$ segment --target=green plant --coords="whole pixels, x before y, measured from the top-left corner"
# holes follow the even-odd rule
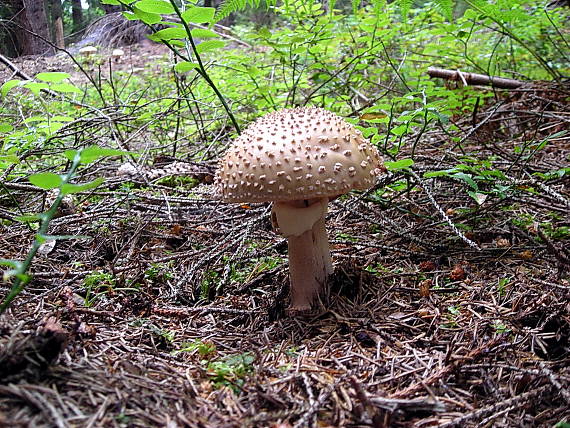
[[[204,274],[202,280],[200,284],[200,298],[208,301],[210,300],[212,291],[217,289],[218,283],[219,285],[220,276],[218,272],[213,270],[207,270]]]
[[[503,334],[511,332],[511,329],[508,328],[507,325],[499,320],[495,320],[492,324],[492,326],[498,334]]]
[[[197,339],[192,342],[187,342],[183,343],[179,349],[173,351],[173,355],[176,355],[180,353],[188,352],[192,353],[196,350],[201,357],[213,357],[216,353],[216,348],[215,344],[209,341],[205,341]]]
[[[8,260],[0,260],[0,264],[12,268],[4,272],[3,281],[12,280],[12,288],[0,306],[0,314],[4,312],[10,304],[29,282],[32,278],[28,271],[37,252],[41,245],[50,240],[83,238],[79,236],[52,236],[47,234],[49,224],[54,217],[64,197],[68,195],[96,188],[104,181],[101,177],[87,183],[75,184],[71,182],[78,168],[82,165],[91,163],[103,156],[113,156],[123,154],[123,151],[102,148],[97,146],[91,146],[83,149],[66,151],[65,155],[71,164],[66,174],[60,175],[49,172],[39,173],[29,176],[29,182],[45,190],[57,190],[57,196],[48,210],[43,213],[19,217],[18,220],[28,223],[39,222],[39,226],[37,230],[31,247],[24,261]]]
[[[210,7],[201,7],[190,4],[182,3],[182,8],[173,0],[140,0],[135,2],[116,0],[102,0],[102,4],[119,5],[123,6],[126,10],[123,14],[128,20],[137,20],[146,24],[152,31],[151,40],[162,43],[169,48],[177,60],[174,70],[179,73],[194,71],[206,82],[221,103],[237,132],[240,133],[240,128],[228,104],[211,77],[202,58],[202,53],[222,48],[226,43],[218,39],[218,35],[210,30],[201,28],[191,29],[190,25],[214,22],[215,9]],[[197,44],[194,39],[199,37],[212,39]],[[158,30],[155,25],[159,23],[168,27]],[[166,20],[162,17],[170,15],[170,19],[176,18],[178,22],[171,20]]]
[[[116,285],[116,281],[112,274],[104,272],[95,271],[85,277],[83,281],[85,288],[84,306],[91,307],[100,297],[113,291]]]
[[[497,289],[499,296],[503,297],[505,294],[506,287],[508,286],[512,278],[508,277],[498,278]]]
[[[236,392],[239,392],[241,386],[244,384],[246,376],[253,371],[253,363],[255,360],[254,354],[247,352],[242,354],[229,355],[218,360],[211,361],[207,363],[207,371],[215,387],[228,386]]]

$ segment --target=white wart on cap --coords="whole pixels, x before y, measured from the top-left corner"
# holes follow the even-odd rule
[[[318,197],[331,197],[346,193],[352,189],[366,189],[372,186],[375,178],[382,171],[382,161],[376,149],[363,137],[361,132],[335,114],[320,108],[301,108],[280,110],[262,117],[252,124],[237,138],[220,163],[216,179],[223,200],[229,202],[251,202],[300,200]]]

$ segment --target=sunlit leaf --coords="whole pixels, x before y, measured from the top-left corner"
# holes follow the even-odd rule
[[[105,180],[101,177],[100,177],[90,182],[81,184],[75,184],[67,183],[62,186],[61,191],[63,195],[65,195],[82,192],[84,191],[93,189],[101,185]]]
[[[209,7],[204,7],[190,6],[186,11],[182,13],[182,17],[186,23],[192,23],[198,23],[196,24],[213,22],[214,17],[216,9]]]
[[[146,12],[136,7],[136,4],[133,8],[133,11],[137,18],[141,20],[143,22],[150,25],[155,24],[161,21],[161,15],[159,14]]]
[[[13,88],[20,85],[23,82],[20,80],[15,79],[5,82],[0,88],[0,94],[5,97],[7,93]]]
[[[135,3],[135,7],[144,12],[154,14],[169,14],[174,12],[174,8],[169,2],[161,0],[142,0]]]
[[[182,61],[182,62],[177,63],[174,68],[176,72],[181,72],[179,73],[187,72],[194,69],[199,68],[199,65],[196,63],[186,61]]]
[[[48,172],[42,172],[44,173],[39,173],[31,175],[28,179],[30,182],[40,188],[48,190],[52,189],[57,188],[61,185],[62,181],[61,176],[54,173]]]
[[[13,126],[7,123],[0,123],[0,133],[6,133],[10,132],[14,129]]]
[[[198,28],[199,29],[195,29],[191,30],[191,34],[193,38],[213,38],[218,37],[218,34],[210,30],[206,29],[202,29]]]
[[[28,89],[32,91],[35,95],[39,95],[39,93],[42,89],[46,89],[49,87],[48,84],[39,82],[28,82],[23,85],[23,86]]]
[[[181,28],[167,28],[162,30],[158,31],[150,36],[149,38],[156,41],[162,40],[181,39],[186,38],[187,36],[186,30]]]
[[[37,79],[45,82],[52,83],[59,83],[66,79],[70,77],[70,74],[62,72],[41,72],[43,73],[39,73],[34,77]]]
[[[50,89],[57,92],[68,93],[82,93],[82,91],[78,88],[72,84],[68,83],[58,83],[60,84],[56,84],[50,85]]]
[[[80,163],[90,163],[96,160],[101,157],[110,156],[117,156],[127,154],[127,152],[115,149],[104,148],[94,145],[88,147],[81,150],[80,155]],[[67,150],[64,154],[69,160],[73,161],[77,153],[77,150]]]
[[[391,162],[393,161],[388,161],[384,162],[385,167],[390,171],[396,171],[406,169],[410,167],[415,163],[412,159],[400,159],[402,160]]]
[[[221,48],[225,46],[225,42],[218,40],[209,40],[201,43],[196,46],[197,53],[201,53]]]

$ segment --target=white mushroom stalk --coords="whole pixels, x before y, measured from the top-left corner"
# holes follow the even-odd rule
[[[311,200],[298,200],[286,202],[274,202],[272,209],[272,216],[274,227],[279,230],[280,234],[288,239],[288,247],[291,290],[291,308],[298,311],[309,310],[314,299],[325,284],[328,276],[332,271],[332,264],[325,225],[325,218],[327,210],[328,197]]]
[[[216,181],[223,200],[229,202],[273,202],[272,216],[273,224],[288,240],[291,298],[290,310],[295,311],[309,310],[319,293],[324,289],[328,276],[334,271],[325,226],[325,218],[329,199],[348,192],[352,189],[367,189],[373,185],[376,177],[383,169],[382,161],[375,147],[368,142],[359,131],[335,114],[319,108],[298,108],[283,110],[264,116],[248,127],[230,148],[221,161],[216,176]]]

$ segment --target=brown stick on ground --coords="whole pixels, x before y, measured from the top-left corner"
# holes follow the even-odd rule
[[[502,89],[515,89],[523,85],[524,82],[513,79],[503,78],[473,73],[467,73],[459,71],[450,70],[431,67],[428,70],[428,75],[433,78],[443,78],[449,80],[460,81],[467,85],[483,85],[490,86]]]

